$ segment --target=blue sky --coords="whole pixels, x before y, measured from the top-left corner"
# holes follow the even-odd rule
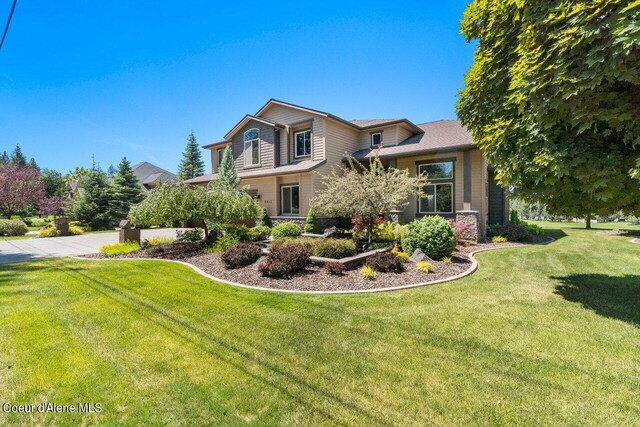
[[[19,0],[5,44],[0,53],[0,150],[11,151],[17,142],[28,157],[34,156],[40,165],[66,172],[77,165],[90,166],[92,154],[104,169],[126,155],[133,163],[146,160],[175,172],[188,135],[193,130],[200,145],[219,140],[244,114],[256,112],[270,97],[326,111],[347,119],[405,117],[417,123],[455,117],[454,104],[465,72],[471,63],[473,49],[459,33],[459,23],[466,1],[271,2],[151,1],[72,1],[59,2]],[[0,21],[3,26],[12,1],[0,0]]]

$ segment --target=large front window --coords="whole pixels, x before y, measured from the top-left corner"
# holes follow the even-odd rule
[[[299,185],[288,185],[281,187],[281,213],[284,215],[295,215],[299,214]]]
[[[294,133],[295,143],[295,157],[303,157],[311,155],[311,130],[307,130],[303,131]]]
[[[254,128],[249,130],[244,133],[244,165],[247,166],[260,165],[260,136],[259,129]]]
[[[430,182],[423,188],[426,198],[419,198],[419,213],[441,213],[450,214],[454,212],[454,186],[453,182],[454,178],[454,165],[452,161],[423,164],[418,166],[418,172],[427,175]]]

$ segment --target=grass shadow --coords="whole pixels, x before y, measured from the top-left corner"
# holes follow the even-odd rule
[[[544,229],[544,233],[545,235],[553,238],[556,240],[558,240],[567,236],[567,234],[561,229]]]
[[[584,308],[592,310],[599,315],[624,321],[640,328],[640,275],[613,276],[602,274],[576,274],[567,276],[551,278],[561,281],[554,291],[568,301],[580,303]]]

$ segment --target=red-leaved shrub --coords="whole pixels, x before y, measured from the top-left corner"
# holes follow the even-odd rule
[[[468,240],[466,236],[472,230],[471,226],[465,223],[459,221],[452,224],[456,238],[458,244],[461,244]]]
[[[270,253],[266,259],[259,266],[259,270],[263,276],[276,277],[281,277],[297,271],[303,270],[309,263],[311,254],[310,250],[302,246],[291,243],[270,247]]]
[[[231,269],[241,267],[252,264],[260,258],[262,252],[260,248],[253,244],[243,243],[239,243],[223,251],[221,258],[227,268]]]
[[[343,264],[339,262],[326,262],[324,265],[324,270],[328,273],[334,275],[342,275],[346,268],[345,268],[344,264]]]
[[[364,217],[360,216],[353,216],[352,221],[351,219],[353,230],[358,233],[368,230],[369,226],[373,227],[379,225],[386,223],[383,216]]]
[[[398,273],[404,271],[404,266],[402,260],[398,256],[391,252],[382,252],[373,255],[367,259],[365,265],[370,267],[379,272],[387,272],[392,271]]]

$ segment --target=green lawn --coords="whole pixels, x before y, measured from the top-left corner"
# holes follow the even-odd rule
[[[57,403],[100,402],[105,410],[100,414],[0,415],[0,423],[77,425],[99,423],[134,425],[343,425],[640,425],[640,245],[631,244],[628,237],[555,226],[549,233],[559,239],[550,245],[479,253],[480,271],[460,281],[404,291],[363,295],[315,295],[283,294],[246,290],[213,283],[178,265],[160,262],[47,260],[0,267],[0,402],[38,403],[44,400]]]

